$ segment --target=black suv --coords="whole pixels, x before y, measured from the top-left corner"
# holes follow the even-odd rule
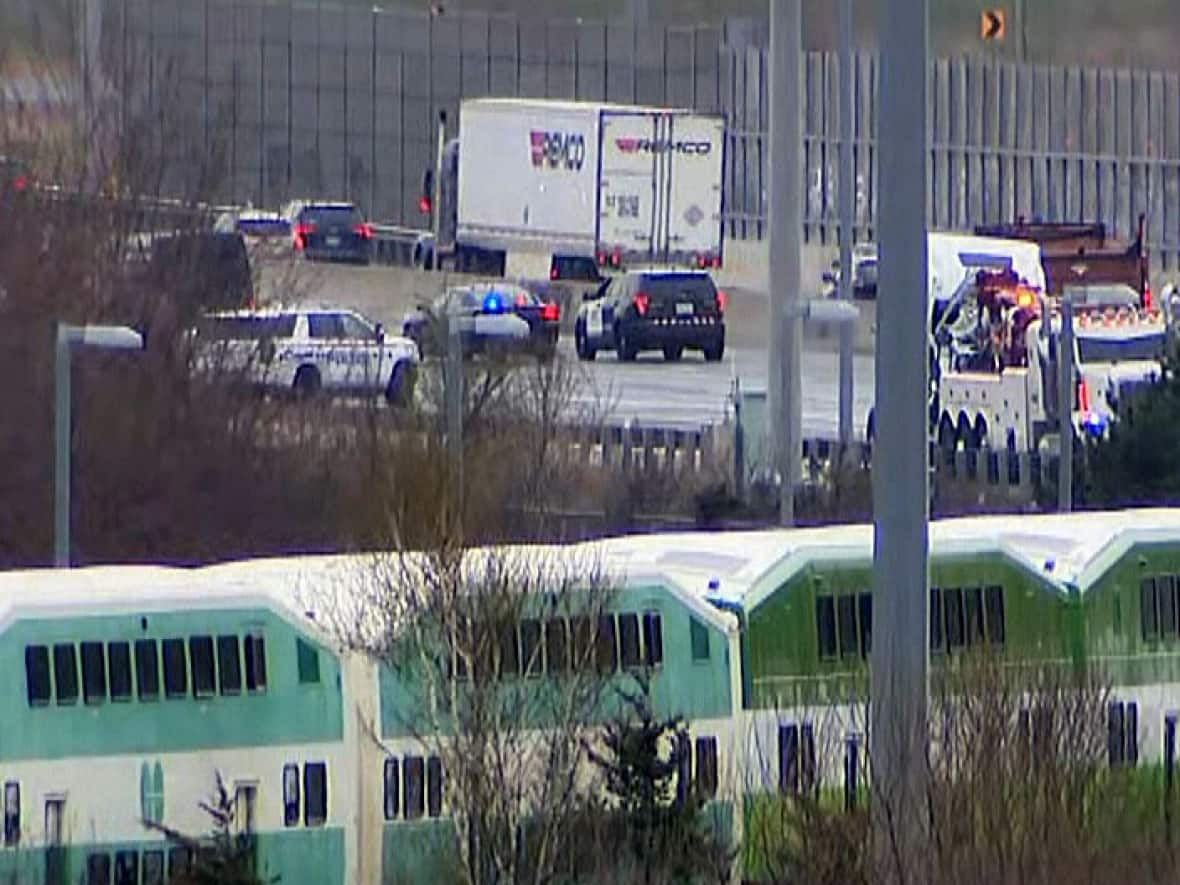
[[[294,248],[310,260],[344,261],[366,264],[370,263],[373,234],[373,228],[353,204],[333,202],[296,202],[290,206],[285,214],[291,226]]]
[[[610,279],[595,292],[587,294],[575,321],[575,348],[580,359],[592,360],[599,350],[614,349],[621,361],[631,361],[643,350],[661,350],[667,361],[679,360],[685,348],[701,350],[708,362],[721,361],[724,352],[725,336],[724,314],[726,297],[705,271],[630,271]]]

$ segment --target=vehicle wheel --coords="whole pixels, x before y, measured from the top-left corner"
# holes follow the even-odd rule
[[[724,353],[724,342],[722,341],[713,345],[709,345],[704,348],[704,357],[707,362],[718,362],[722,360]]]
[[[619,361],[630,362],[635,360],[638,352],[633,341],[631,341],[624,328],[620,326],[616,328],[616,348]]]
[[[385,392],[386,399],[390,406],[397,408],[408,408],[413,402],[414,393],[417,377],[417,368],[413,364],[403,360],[395,367]]]
[[[978,415],[971,435],[972,447],[976,449],[982,449],[988,446],[988,428],[986,420],[981,416]]]
[[[578,325],[575,329],[575,348],[578,358],[585,361],[594,361],[597,350],[589,344],[588,338],[583,326]]]
[[[874,442],[875,438],[875,408],[869,411],[866,422],[866,441],[870,443]]]
[[[293,388],[296,394],[301,397],[307,397],[313,395],[321,389],[321,377],[319,371],[313,366],[301,366],[297,371],[293,384]]]

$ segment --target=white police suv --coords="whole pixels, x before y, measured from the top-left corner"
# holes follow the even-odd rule
[[[412,400],[420,356],[417,345],[406,337],[386,336],[383,327],[350,310],[300,308],[210,313],[204,316],[192,335],[195,371],[205,376],[238,377],[271,390],[289,390],[308,396],[321,390],[366,395],[383,394],[392,405],[408,405]]]

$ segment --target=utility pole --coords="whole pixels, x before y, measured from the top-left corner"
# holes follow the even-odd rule
[[[873,770],[872,832],[875,881],[921,885],[929,881],[928,854],[927,786],[929,629],[928,572],[928,399],[929,389],[926,200],[928,181],[928,0],[889,0],[878,7],[881,56],[879,150],[881,177],[879,220],[879,278],[876,347],[876,440],[873,448],[874,552],[874,631],[870,667],[870,748]]]
[[[771,330],[768,360],[768,392],[772,453],[779,478],[780,523],[787,526],[794,524],[794,498],[801,470],[802,447],[801,378],[802,319],[801,288],[802,165],[801,38],[801,0],[770,0],[770,172],[768,250],[769,255],[768,292]]]
[[[853,63],[853,0],[839,0],[839,19],[841,42],[840,71],[840,128],[841,136],[839,164],[840,297],[851,302],[853,295],[853,281],[852,252],[855,238],[854,225],[856,194],[856,178],[853,145],[853,102],[855,86]],[[852,442],[853,410],[853,355],[856,326],[845,324],[840,330],[839,371],[839,407],[838,417],[839,439],[843,457],[847,457]]]
[[[1073,472],[1073,389],[1074,385],[1073,370],[1074,339],[1072,290],[1066,289],[1061,300],[1061,327],[1058,337],[1058,417],[1059,439],[1058,494],[1058,511],[1066,514],[1072,510]]]

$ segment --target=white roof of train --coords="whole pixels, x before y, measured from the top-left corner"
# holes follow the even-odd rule
[[[396,560],[371,554],[294,556],[241,561],[196,568],[138,565],[0,572],[0,628],[18,615],[125,611],[138,613],[167,610],[176,606],[218,608],[230,603],[267,604],[291,620],[334,637],[329,625],[362,613],[393,576]],[[871,558],[873,529],[870,524],[803,529],[738,532],[694,532],[626,536],[564,547],[510,547],[511,555],[562,556],[582,567],[601,569],[605,580],[620,580],[632,587],[655,583],[668,588],[692,610],[724,629],[732,629],[733,618],[710,604],[710,600],[754,608],[805,566],[819,562],[865,563]],[[1135,544],[1180,542],[1180,508],[1050,515],[969,517],[931,522],[931,553],[948,557],[999,553],[1061,593],[1073,587],[1084,592]]]

